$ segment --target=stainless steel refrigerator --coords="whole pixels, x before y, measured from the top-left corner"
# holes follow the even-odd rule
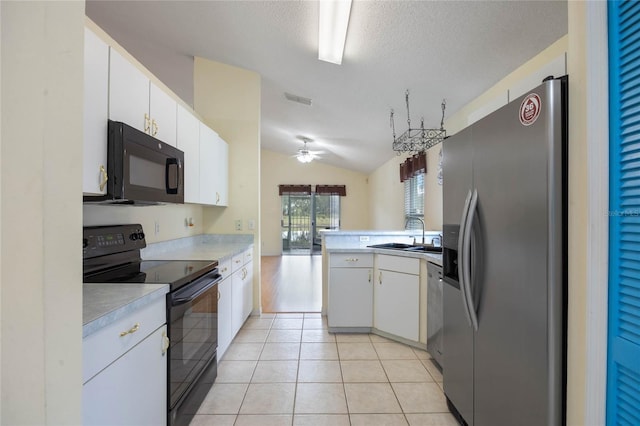
[[[444,353],[443,377],[444,390],[450,409],[469,426],[535,426],[564,424],[566,384],[567,206],[567,77],[547,80],[541,85],[444,141],[443,183]]]

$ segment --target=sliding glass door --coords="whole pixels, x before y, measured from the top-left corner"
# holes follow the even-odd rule
[[[283,254],[306,254],[319,253],[321,249],[321,239],[320,230],[329,229],[338,230],[339,224],[340,196],[328,194],[298,194],[282,194],[281,199],[282,214],[281,221],[282,246]]]

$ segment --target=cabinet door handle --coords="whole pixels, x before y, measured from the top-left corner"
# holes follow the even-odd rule
[[[164,356],[169,348],[170,344],[170,340],[168,337],[165,330],[162,333],[162,356]]]
[[[132,334],[138,331],[140,327],[140,323],[136,323],[133,327],[126,331],[124,331],[120,333],[120,337],[123,337],[129,334]]]
[[[159,127],[155,119],[152,119],[151,122],[151,132],[152,136],[156,136],[158,132]]]
[[[217,301],[219,301],[221,297],[221,293],[218,289],[217,291]]]
[[[368,282],[371,283],[372,277],[372,273],[370,269],[368,272]]]
[[[379,274],[379,284],[382,285],[382,271],[380,271]]]
[[[216,193],[216,204],[218,204],[220,200],[220,195],[217,191]]]
[[[144,131],[145,133],[149,133],[150,131],[150,118],[148,114],[146,112],[144,115]]]
[[[100,191],[103,191],[108,181],[108,176],[105,168],[104,165],[100,165],[100,172],[102,180],[101,181],[99,185]]]

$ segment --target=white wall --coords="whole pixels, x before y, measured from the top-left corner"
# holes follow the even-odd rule
[[[347,196],[340,199],[341,230],[369,229],[369,187],[366,175],[356,172],[324,164],[320,161],[303,164],[293,157],[262,149],[261,154],[262,173],[261,177],[262,255],[280,255],[282,251],[282,243],[280,223],[282,213],[278,185],[283,184],[325,184],[346,185]]]
[[[1,30],[2,78],[1,103],[2,107],[0,173],[2,185],[1,226],[1,368],[1,425],[27,424],[48,425],[81,424],[82,357],[82,299],[81,238],[83,63],[84,2],[65,2],[2,2]]]

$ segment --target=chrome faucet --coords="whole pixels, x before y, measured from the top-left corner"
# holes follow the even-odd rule
[[[442,234],[439,234],[439,235],[432,238],[432,242],[431,244],[435,247],[441,247],[442,245]],[[436,244],[437,241],[437,246]]]
[[[410,221],[415,220],[417,220],[421,222],[422,226],[422,243],[424,246],[425,242],[425,223],[423,219],[419,217],[413,216],[408,216],[405,222],[405,229]],[[416,243],[415,240],[415,236],[414,239],[414,244]]]

